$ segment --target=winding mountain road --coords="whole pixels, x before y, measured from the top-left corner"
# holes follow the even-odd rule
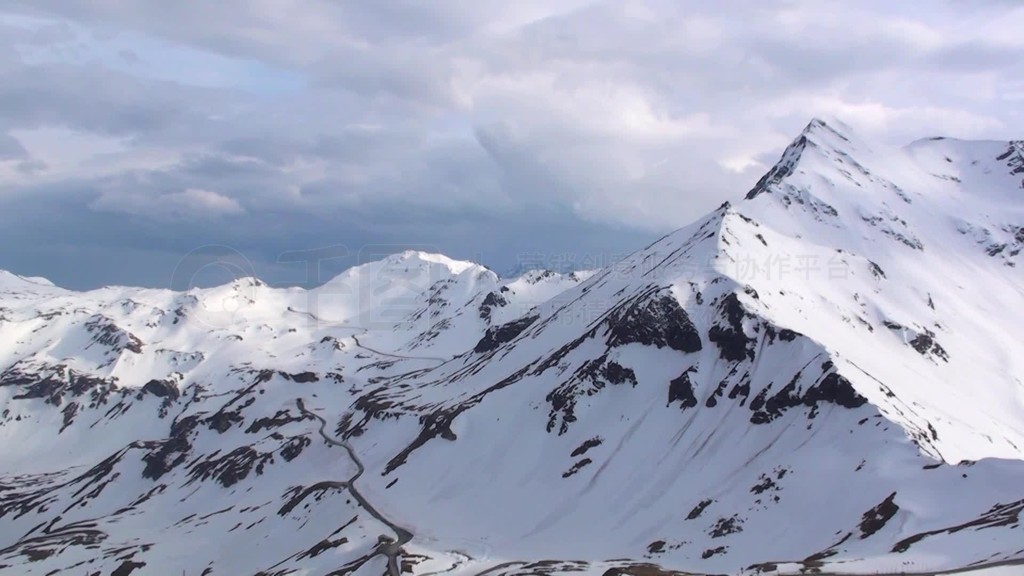
[[[399,359],[414,360],[425,360],[437,362],[442,364],[448,361],[447,359],[438,357],[422,356],[414,356],[400,355],[384,352],[370,347],[363,344],[358,340],[358,336],[366,334],[368,330],[364,329],[359,335],[355,334],[351,335],[357,347],[358,347],[381,356]]]
[[[312,417],[321,422],[318,431],[320,436],[330,445],[343,447],[355,464],[357,469],[354,475],[345,481],[338,481],[328,483],[337,489],[347,489],[360,506],[368,512],[376,519],[387,526],[397,536],[394,540],[381,535],[380,542],[374,555],[367,558],[372,558],[377,555],[383,555],[387,557],[388,572],[390,576],[400,576],[401,572],[398,558],[402,547],[415,536],[412,532],[389,519],[383,514],[368,500],[361,494],[356,485],[356,481],[365,473],[365,467],[352,446],[346,441],[335,440],[325,432],[326,422],[324,418],[306,409],[303,399],[299,398],[295,401],[299,410],[304,416]]]
[[[359,341],[359,336],[363,336],[370,332],[369,328],[354,326],[339,326],[340,328],[354,330],[358,332],[350,335],[356,346],[367,351],[384,357],[408,360],[424,360],[436,362],[442,364],[448,361],[448,358],[425,356],[418,356],[400,355],[382,351],[371,347],[364,344]],[[296,309],[289,306],[286,310],[288,312],[305,316],[316,322],[321,322],[321,318],[310,312]],[[336,322],[330,322],[333,324],[339,324]]]

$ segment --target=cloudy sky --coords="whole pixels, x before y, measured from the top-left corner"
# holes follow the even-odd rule
[[[218,0],[212,3],[153,0],[5,0],[0,8],[0,268],[82,289],[111,283],[170,286],[176,265],[189,254],[231,253],[270,283],[306,283],[305,250],[341,257],[325,264],[324,275],[369,255],[415,246],[483,262],[500,272],[546,259],[553,266],[598,264],[689,222],[725,200],[740,198],[812,116],[838,117],[868,137],[899,144],[930,135],[1001,139],[1024,138],[1024,7],[1016,0],[936,0],[927,3],[809,0],[644,1],[640,0],[435,0]]]

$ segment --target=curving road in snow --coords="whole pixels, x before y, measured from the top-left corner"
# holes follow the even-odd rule
[[[369,332],[369,328],[358,326],[344,326],[343,328],[357,331],[357,333],[350,335],[356,346],[367,351],[384,357],[409,360],[424,360],[436,362],[443,364],[449,360],[449,358],[436,357],[430,356],[416,356],[400,355],[379,350],[366,345],[359,341],[359,336],[364,336]],[[289,306],[285,311],[305,316],[316,322],[320,322],[321,318],[310,312],[293,308]]]
[[[415,356],[399,355],[385,352],[372,348],[361,343],[358,339],[358,335],[365,335],[369,330],[364,329],[360,334],[354,334],[350,337],[354,340],[356,346],[363,349],[381,356],[399,359],[414,360],[425,360],[437,362],[442,364],[448,361],[448,359],[438,357],[422,356]]]
[[[400,569],[398,558],[402,546],[409,542],[415,536],[412,532],[389,519],[374,507],[372,503],[361,494],[355,484],[365,471],[364,465],[353,448],[348,442],[336,440],[327,435],[325,431],[326,421],[320,416],[306,409],[303,401],[300,397],[296,402],[298,408],[303,415],[312,417],[321,422],[317,433],[330,445],[343,447],[357,467],[355,474],[346,481],[328,483],[337,489],[347,489],[357,502],[375,518],[390,528],[396,534],[396,539],[392,540],[382,536],[381,541],[374,556],[381,554],[386,556],[390,576],[400,576]]]

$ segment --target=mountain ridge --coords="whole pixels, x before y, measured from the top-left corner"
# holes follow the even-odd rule
[[[319,434],[315,415],[360,457],[360,492],[381,513],[413,531],[400,556],[412,573],[530,572],[681,570],[719,573],[926,571],[1021,560],[1019,475],[1024,472],[1024,369],[1013,352],[1022,330],[1018,227],[1024,221],[1012,144],[923,141],[901,149],[865,144],[848,128],[812,121],[745,201],[729,203],[602,270],[573,276],[542,272],[503,281],[484,267],[413,252],[349,276],[351,290],[274,289],[250,280],[185,293],[117,287],[79,293],[56,289],[5,293],[0,304],[0,334],[8,344],[0,360],[0,435],[11,448],[2,461],[20,474],[0,476],[0,572],[32,573],[92,566],[108,570],[133,563],[192,573],[382,572],[387,562],[377,538],[389,530],[338,494],[338,479],[350,478],[353,464]],[[238,553],[252,540],[264,543],[257,554]]]

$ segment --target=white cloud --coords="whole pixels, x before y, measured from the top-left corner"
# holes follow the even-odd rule
[[[212,220],[227,216],[244,214],[245,210],[237,200],[212,191],[195,188],[191,188],[178,192],[162,194],[152,197],[136,193],[119,194],[106,192],[89,205],[92,209],[103,211],[109,211],[141,216],[158,220],[170,220],[189,219]]]
[[[180,192],[161,196],[158,200],[158,204],[166,205],[169,209],[180,209],[185,212],[197,214],[207,214],[213,216],[228,214],[238,214],[244,212],[240,204],[235,200],[211,191],[193,188]]]

